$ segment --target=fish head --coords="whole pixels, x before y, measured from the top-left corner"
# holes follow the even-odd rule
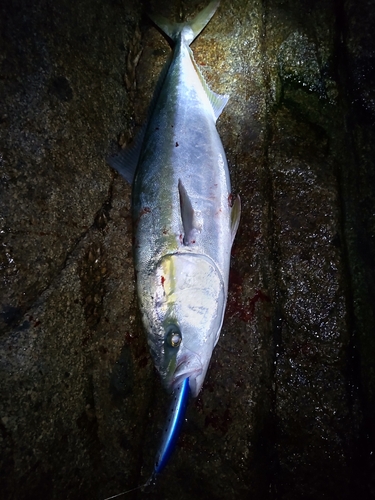
[[[148,339],[155,365],[158,370],[167,389],[172,391],[188,377],[191,392],[193,396],[197,396],[203,384],[213,350],[218,340],[222,324],[226,299],[226,294],[222,276],[214,262],[206,256],[192,253],[178,253],[165,256],[158,263],[153,279],[153,312],[151,321],[147,321]]]

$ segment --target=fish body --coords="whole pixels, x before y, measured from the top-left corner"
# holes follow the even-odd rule
[[[211,91],[198,68],[189,45],[213,15],[219,2],[212,2],[190,23],[171,24],[162,17],[152,18],[173,43],[173,57],[159,84],[146,127],[133,155],[137,159],[134,173],[128,165],[126,172],[117,160],[110,163],[127,178],[133,180],[132,209],[134,224],[134,257],[139,305],[153,360],[166,387],[173,392],[188,378],[192,395],[196,397],[202,386],[214,348],[220,335],[227,297],[231,246],[237,229],[240,213],[239,197],[232,203],[231,188],[226,156],[216,128],[216,121],[228,99]]]

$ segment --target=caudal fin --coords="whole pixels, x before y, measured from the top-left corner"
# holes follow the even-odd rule
[[[199,13],[193,20],[181,23],[174,23],[163,17],[157,14],[148,15],[152,20],[167,37],[171,41],[173,45],[182,33],[185,41],[189,46],[200,33],[208,23],[215,13],[220,2],[220,0],[212,0],[210,4]]]

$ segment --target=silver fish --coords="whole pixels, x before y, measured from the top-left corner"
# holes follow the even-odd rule
[[[215,94],[209,87],[195,61],[189,45],[199,34],[215,13],[219,2],[214,0],[190,22],[173,24],[159,16],[152,16],[153,20],[169,39],[173,47],[173,56],[158,85],[147,125],[131,150],[125,150],[108,162],[133,184],[132,209],[134,224],[134,257],[139,305],[154,363],[166,387],[171,391],[181,386],[188,377],[191,394],[197,396],[203,384],[213,350],[219,338],[227,299],[231,247],[238,227],[241,209],[239,196],[232,200],[227,160],[215,124],[228,100],[228,96]]]

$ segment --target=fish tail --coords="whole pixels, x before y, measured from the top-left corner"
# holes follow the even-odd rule
[[[163,17],[157,14],[148,15],[152,20],[166,36],[173,46],[181,35],[185,41],[189,46],[201,32],[208,23],[216,11],[221,0],[214,0],[209,3],[209,5],[205,8],[191,21],[180,23],[174,23]]]

